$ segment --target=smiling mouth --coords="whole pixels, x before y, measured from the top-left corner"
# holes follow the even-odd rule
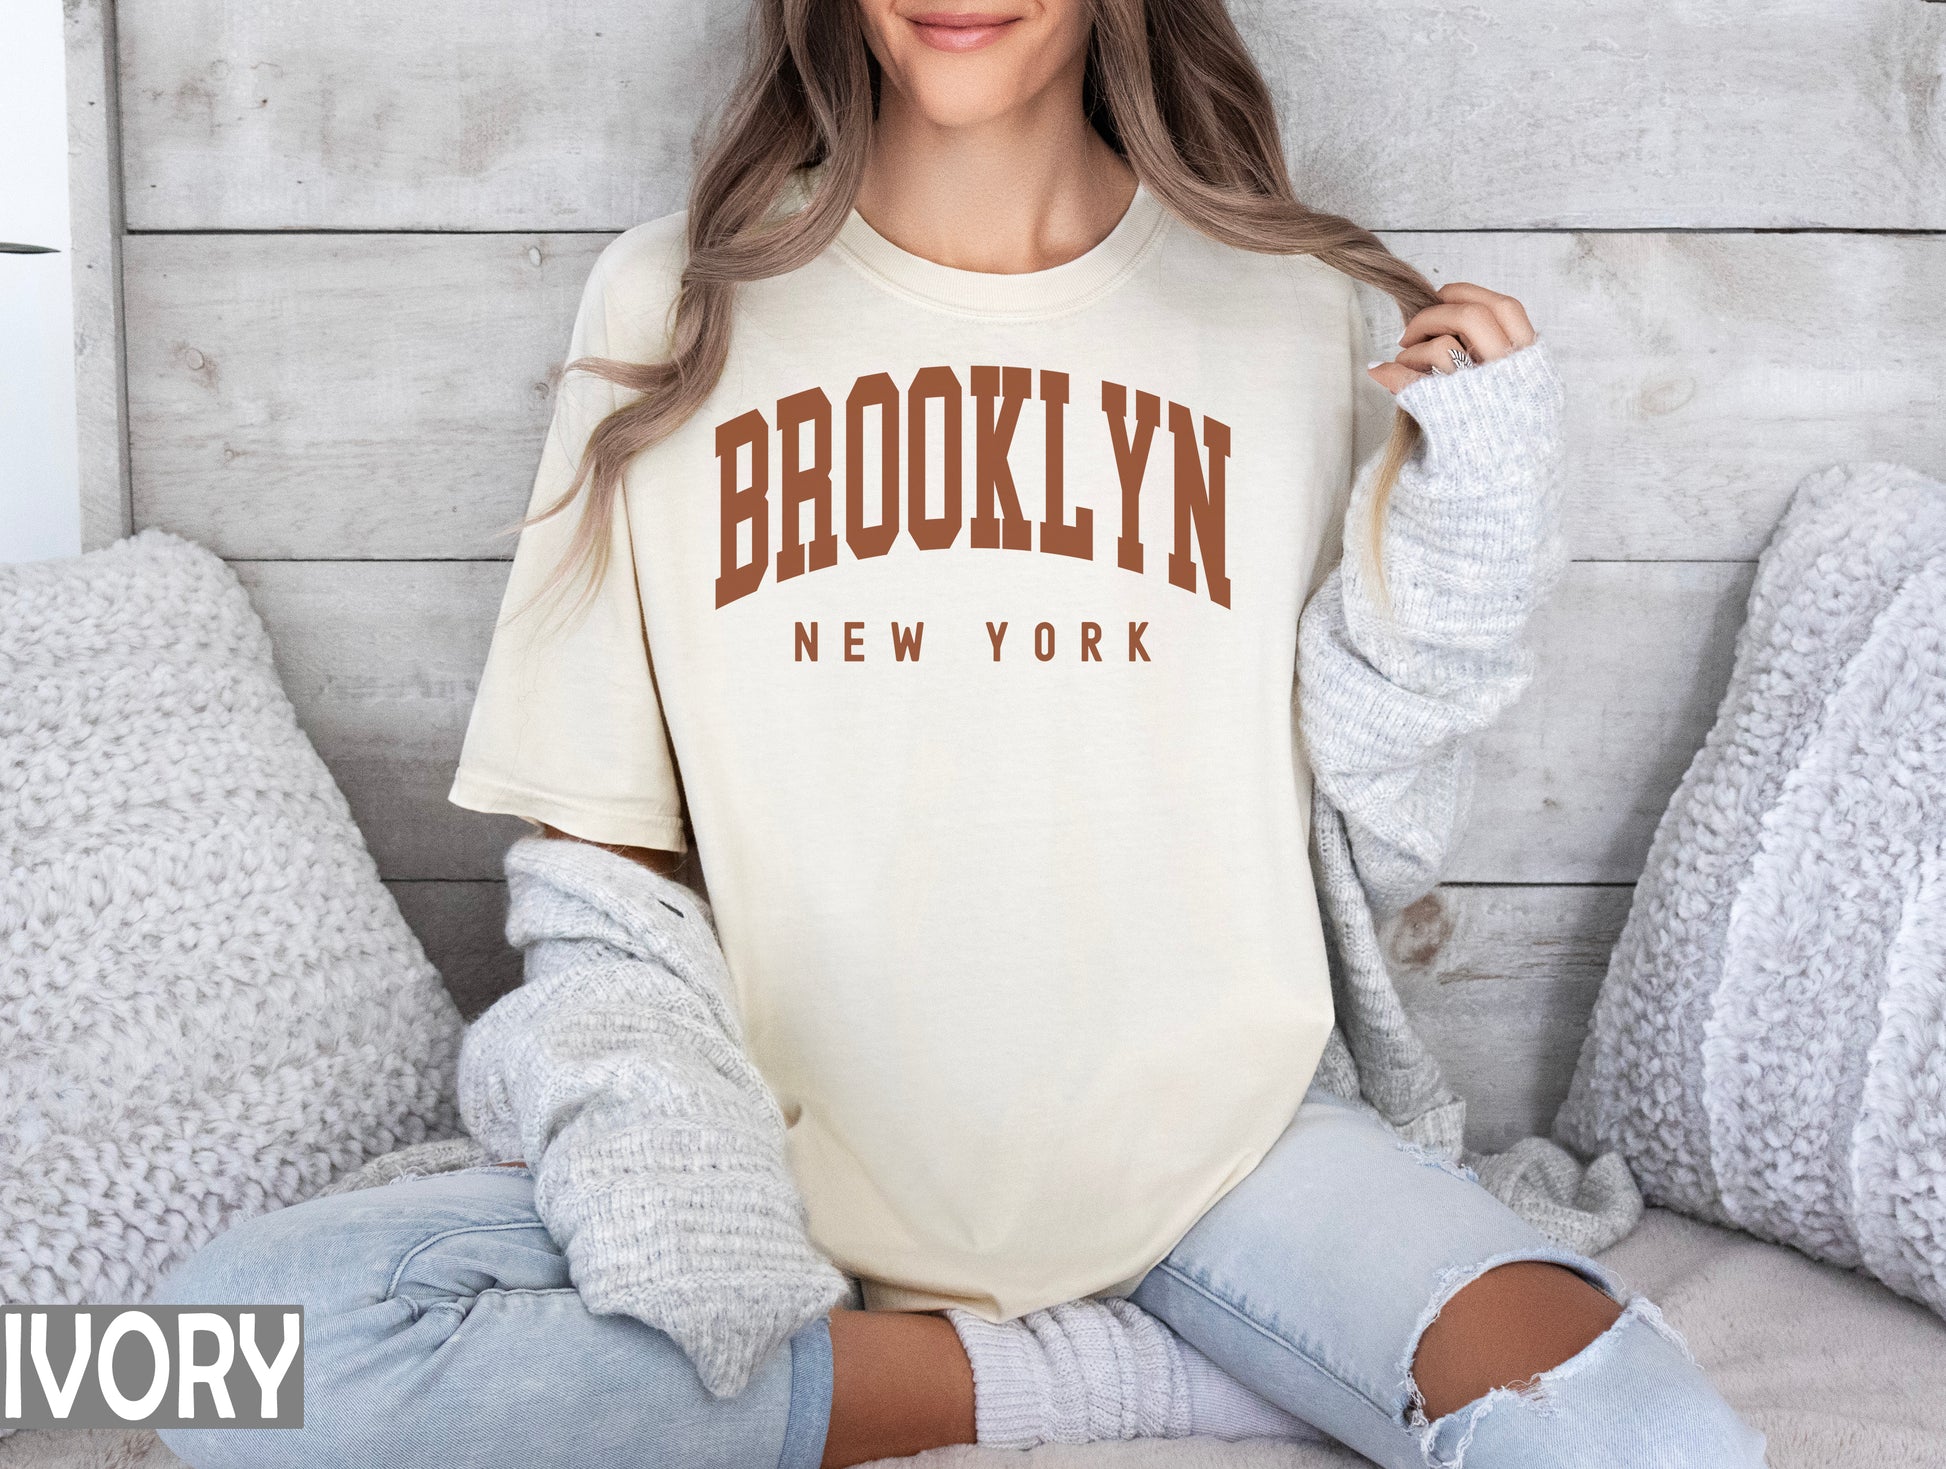
[[[992,16],[978,13],[933,12],[906,17],[921,39],[937,50],[963,52],[980,49],[1001,38],[1017,22],[1018,17]]]

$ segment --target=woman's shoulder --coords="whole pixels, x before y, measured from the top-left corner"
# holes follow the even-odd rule
[[[1353,279],[1313,255],[1254,248],[1215,237],[1173,217],[1149,280],[1177,309],[1194,315],[1206,329],[1277,339],[1303,335],[1326,347],[1346,321],[1353,319]]]
[[[678,284],[686,255],[687,210],[679,210],[633,226],[608,243],[598,257],[593,272],[612,302],[655,298],[666,304]]]
[[[666,355],[672,312],[686,258],[686,211],[678,211],[634,226],[609,242],[597,256],[584,288],[580,319],[585,348],[594,354],[641,361],[657,360]]]
[[[1308,283],[1322,301],[1345,312],[1351,331],[1361,344],[1357,349],[1361,363],[1374,355],[1391,355],[1383,344],[1396,334],[1402,323],[1396,302],[1386,291],[1311,253],[1285,257],[1293,273]]]
[[[1314,254],[1300,253],[1281,257],[1295,278],[1307,283],[1310,288],[1330,298],[1347,304],[1364,302],[1367,293],[1374,289],[1343,269]]]

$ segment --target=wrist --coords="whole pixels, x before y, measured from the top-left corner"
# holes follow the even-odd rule
[[[1555,452],[1565,394],[1545,338],[1536,340],[1503,356],[1449,373],[1434,372],[1413,382],[1395,395],[1395,402],[1419,423],[1424,442],[1421,452],[1435,468],[1444,462],[1457,469],[1477,471],[1486,488],[1526,460],[1545,460]]]

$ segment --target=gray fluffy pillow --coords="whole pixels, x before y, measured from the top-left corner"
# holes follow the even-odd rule
[[[379,876],[341,794],[297,722],[272,665],[270,643],[242,587],[221,559],[191,542],[154,528],[78,558],[0,567],[0,1224],[0,1303],[141,1302],[162,1275],[233,1220],[301,1200],[379,1153],[458,1130],[452,1089],[461,1020]]]
[[[1839,465],[1803,480],[1760,562],[1730,684],[1714,726],[1663,816],[1593,1016],[1555,1138],[1583,1152],[1620,1149],[1648,1199],[1863,1271],[1946,1315],[1946,486],[1897,464]]]

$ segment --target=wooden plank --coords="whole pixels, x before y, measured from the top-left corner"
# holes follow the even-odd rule
[[[1473,819],[1446,877],[1462,881],[1574,883],[1634,880],[1661,809],[1709,723],[1727,675],[1730,648],[1747,593],[1749,566],[1706,563],[1579,563],[1537,621],[1542,670],[1525,697],[1483,741]],[[505,843],[526,828],[516,821],[461,811],[444,801],[507,571],[504,562],[242,562],[235,566],[270,631],[281,676],[306,730],[338,779],[387,878],[496,879]]]
[[[1489,7],[1453,0],[1237,0],[1237,17],[1282,102],[1286,144],[1303,197],[1378,228],[1805,226],[1939,228],[1946,224],[1946,95],[1933,83],[1946,57],[1946,12],[1911,0],[1744,0],[1703,7],[1672,0],[1503,0]],[[407,6],[363,0],[300,8],[263,0],[121,0],[129,216],[135,229],[620,229],[675,207],[688,166],[690,136],[735,69],[742,6],[591,0],[564,9],[505,0],[430,0]]]
[[[506,891],[504,881],[447,882],[394,880],[386,884],[465,1017],[471,1020],[522,980],[522,956],[505,941]]]
[[[1683,0],[1495,0],[1337,0],[1294,6],[1282,0],[1232,0],[1280,104],[1287,153],[1301,198],[1376,228],[1718,228],[1729,227],[1938,228],[1946,215],[1946,99],[1934,80],[1946,59],[1946,14],[1901,0],[1741,0],[1702,6]]]
[[[505,562],[358,563],[232,562],[270,633],[278,673],[304,728],[342,788],[382,873],[387,878],[498,879],[505,845],[528,828],[518,819],[463,811],[445,801],[506,578]]]
[[[1472,817],[1444,876],[1474,882],[1633,882],[1639,874],[1658,819],[1714,719],[1729,677],[1736,631],[1742,624],[1754,567],[1746,563],[1598,563],[1575,563],[1548,605],[1536,615],[1532,636],[1538,671],[1524,695],[1480,740]]]
[[[1482,235],[1461,233],[1393,236],[1388,241],[1438,284],[1461,278],[1521,297],[1556,358],[1566,391],[1565,533],[1574,556],[1605,559],[1745,559],[1760,551],[1796,483],[1812,470],[1843,460],[1886,459],[1946,475],[1946,443],[1937,432],[1938,404],[1946,401],[1946,360],[1936,346],[1946,335],[1946,238],[1872,235],[1627,233]],[[1379,342],[1397,341],[1397,308],[1366,293]]]
[[[495,542],[494,531],[523,514],[550,408],[549,370],[563,358],[582,285],[603,243],[601,236],[496,236],[131,238],[127,250],[134,500],[137,525],[161,524],[232,557],[507,557],[513,542]]]
[[[65,9],[66,75],[68,101],[70,238],[72,251],[76,397],[82,550],[94,549],[130,533],[132,528],[128,472],[121,280],[122,214],[114,18],[110,0],[70,0]]]
[[[1456,1091],[1468,1101],[1467,1142],[1476,1149],[1498,1151],[1524,1135],[1546,1134],[1568,1089],[1593,1004],[1633,896],[1632,887],[1475,887],[1446,885],[1387,924],[1381,938],[1407,1008]]]
[[[126,116],[126,189],[132,229],[398,228],[415,229],[620,229],[681,206],[697,126],[723,95],[734,71],[743,5],[593,0],[550,6],[515,0],[426,0],[406,7],[374,0],[295,8],[270,0],[123,0],[119,7]]]
[[[547,372],[561,360],[582,281],[603,240],[597,236],[346,236],[134,237],[127,242],[130,389],[137,525],[161,524],[236,558],[435,558],[509,555],[491,533],[523,512],[547,412]],[[1555,353],[1568,391],[1566,520],[1572,553],[1585,558],[1745,559],[1755,555],[1800,476],[1838,459],[1891,458],[1946,475],[1935,405],[1945,400],[1946,238],[1785,234],[1451,235],[1393,236],[1393,242],[1437,279],[1473,279],[1522,296]]]

